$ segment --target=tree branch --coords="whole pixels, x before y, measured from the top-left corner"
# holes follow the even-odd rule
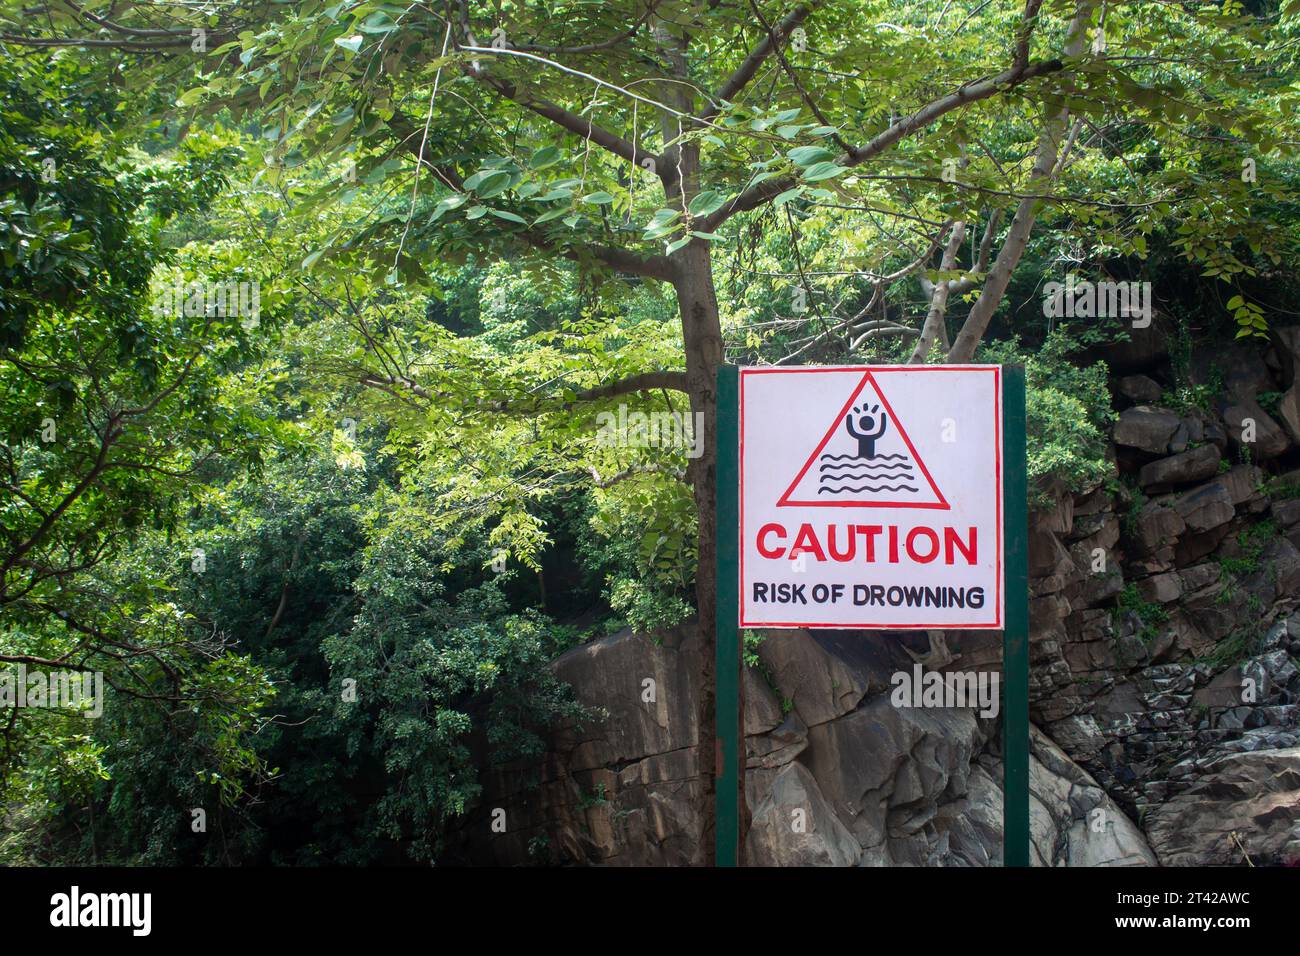
[[[467,75],[495,91],[505,98],[527,109],[590,142],[640,167],[648,160],[654,164],[652,168],[658,171],[663,164],[659,155],[625,139],[597,124],[589,117],[585,118],[545,99],[531,97],[512,82],[493,75],[467,64],[464,69]]]
[[[576,393],[574,397],[575,401],[589,401],[637,392],[651,391],[663,388],[688,393],[687,378],[686,373],[678,371],[658,371],[638,374]]]
[[[928,312],[914,350],[909,360],[909,364],[922,364],[927,360],[935,342],[939,338],[943,326],[950,289],[950,282],[945,279],[933,284]],[[966,223],[960,221],[954,224],[952,234],[940,262],[940,270],[945,273],[954,269],[958,252],[965,237]]]
[[[732,74],[724,81],[711,98],[711,105],[696,117],[707,122],[717,116],[722,110],[722,103],[732,100],[753,78],[759,69],[776,47],[776,41],[782,41],[808,17],[816,2],[796,6],[792,11],[764,36]]]
[[[1009,90],[1031,79],[1060,71],[1064,66],[1063,60],[1055,59],[1027,65],[1022,69],[1012,68],[990,77],[968,83],[953,92],[935,100],[916,112],[899,120],[864,145],[842,154],[835,160],[838,165],[851,168],[871,159],[912,133],[927,126],[948,112]],[[701,220],[696,228],[705,232],[712,232],[733,215],[754,209],[799,184],[799,179],[792,174],[773,178],[748,189],[730,203]]]
[[[1007,236],[976,302],[973,306],[947,356],[947,363],[954,364],[971,360],[1010,282],[1011,276],[1022,256],[1035,221],[1040,199],[1026,196],[1019,204],[1010,224]],[[1054,114],[1045,117],[1034,165],[1030,174],[1030,194],[1045,189],[1059,170],[1058,161],[1062,145],[1067,139],[1068,107],[1062,107]],[[1075,13],[1067,32],[1065,51],[1067,57],[1075,57],[1081,53],[1092,11],[1098,0],[1078,0]]]
[[[645,257],[619,247],[595,244],[559,248],[545,236],[532,227],[524,226],[511,233],[527,244],[546,252],[580,262],[586,259],[596,260],[616,271],[670,282],[674,273],[667,257],[658,255]],[[466,194],[462,177],[453,167],[433,163],[422,154],[420,132],[409,118],[398,111],[386,122],[400,146],[431,170],[451,190]]]

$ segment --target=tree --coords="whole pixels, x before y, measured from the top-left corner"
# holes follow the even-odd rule
[[[389,290],[425,280],[436,260],[508,256],[529,262],[571,260],[586,274],[670,287],[680,323],[680,353],[659,367],[621,368],[618,359],[592,356],[587,366],[555,358],[548,381],[513,382],[467,362],[473,353],[439,335],[439,359],[389,348],[385,332],[348,305],[368,353],[344,363],[360,382],[426,414],[586,420],[583,406],[683,392],[703,424],[704,450],[683,472],[693,497],[697,541],[696,608],[706,644],[715,632],[715,375],[726,354],[715,270],[716,253],[784,220],[789,236],[788,285],[797,321],[813,329],[790,359],[852,355],[874,336],[915,336],[914,360],[969,360],[991,324],[1038,220],[1045,214],[1125,255],[1141,255],[1152,224],[1240,188],[1218,172],[1188,174],[1208,149],[1266,152],[1283,143],[1281,43],[1291,28],[1275,14],[1142,3],[1114,8],[1089,0],[910,5],[878,0],[777,4],[640,0],[611,4],[521,2],[229,4],[216,13],[63,1],[5,17],[0,41],[32,47],[74,47],[97,53],[102,71],[169,103],[187,126],[227,114],[258,127],[265,146],[265,181],[300,188],[303,167],[332,161],[337,179],[294,201],[305,217],[333,204],[344,210],[324,244],[304,251],[301,269],[336,281],[357,269],[382,277]],[[826,314],[801,249],[803,226],[819,222],[876,267],[852,269],[873,291],[842,318]],[[702,819],[712,820],[713,655],[705,649],[698,702]],[[887,291],[923,272],[931,295],[920,322],[887,311]],[[357,178],[393,195],[364,217],[346,205]],[[945,319],[954,298],[976,296],[950,347]],[[1141,129],[1144,160],[1136,169],[1115,140]],[[965,269],[958,265],[962,243],[982,221],[984,232]],[[1088,180],[1124,166],[1128,177]],[[1215,225],[1203,219],[1197,237],[1213,236]]]
[[[159,311],[150,297],[151,281],[180,262],[159,240],[172,219],[211,199],[237,155],[218,139],[197,135],[170,161],[124,167],[125,149],[104,126],[123,109],[119,95],[70,58],[39,55],[33,61],[5,60],[0,70],[6,105],[0,140],[0,283],[0,412],[6,427],[0,447],[0,663],[48,672],[102,673],[107,695],[143,703],[164,730],[186,733],[206,751],[206,767],[230,771],[249,755],[240,745],[269,693],[259,674],[214,634],[176,611],[166,592],[183,559],[176,550],[161,566],[141,567],[128,557],[142,537],[175,529],[185,488],[197,483],[216,454],[252,467],[267,429],[248,408],[262,389],[230,378],[231,367],[253,355],[252,338],[239,319],[184,307]],[[78,714],[11,706],[0,730],[0,801],[6,798],[14,769],[30,770],[40,752],[57,754],[45,779],[87,801],[101,774],[100,751]],[[275,305],[267,303],[268,328],[273,324]]]

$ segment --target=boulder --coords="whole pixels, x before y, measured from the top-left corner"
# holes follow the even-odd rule
[[[1181,577],[1175,572],[1166,572],[1161,574],[1157,574],[1138,582],[1139,593],[1144,600],[1150,603],[1166,604],[1177,600],[1182,596],[1183,591]]]
[[[1233,445],[1249,453],[1253,461],[1267,461],[1282,455],[1292,444],[1284,431],[1256,401],[1238,401],[1225,407],[1222,411],[1223,420],[1227,426],[1229,439]]]
[[[1276,352],[1280,361],[1285,383],[1294,385],[1300,378],[1300,326],[1275,327],[1271,330]]]
[[[754,810],[744,849],[747,863],[754,866],[853,866],[862,854],[862,848],[832,810],[813,775],[801,763],[790,763],[775,776],[769,793]]]
[[[1180,417],[1166,409],[1145,405],[1139,405],[1122,412],[1113,428],[1113,438],[1116,444],[1138,449],[1152,454],[1165,455],[1170,451],[1170,444],[1181,425]]]
[[[1284,393],[1278,405],[1278,415],[1285,430],[1293,443],[1300,444],[1300,383],[1297,383]]]
[[[1164,487],[1191,483],[1212,477],[1218,472],[1221,456],[1218,448],[1213,445],[1205,445],[1185,452],[1151,462],[1142,467],[1139,473],[1139,483],[1143,488]]]
[[[1162,394],[1162,388],[1157,382],[1145,375],[1135,374],[1120,378],[1117,384],[1118,392],[1138,404],[1151,404],[1159,401]]]
[[[1106,361],[1109,367],[1119,375],[1147,371],[1167,361],[1169,353],[1167,336],[1162,328],[1163,319],[1157,312],[1155,321],[1145,327],[1128,329],[1128,335],[1099,349],[1096,355]]]
[[[1259,393],[1271,391],[1276,387],[1265,360],[1265,353],[1258,345],[1247,342],[1234,342],[1211,350],[1205,349],[1196,354],[1194,379],[1204,384],[1210,381],[1213,373],[1221,379],[1225,394],[1238,401],[1254,401]]]
[[[1137,542],[1141,549],[1150,555],[1165,546],[1173,545],[1187,528],[1187,523],[1180,512],[1162,502],[1148,502],[1138,512],[1134,521],[1134,529]]]
[[[1265,568],[1259,573],[1276,586],[1276,593],[1280,597],[1300,598],[1300,549],[1285,537],[1279,537],[1269,542],[1260,556]]]
[[[1147,836],[1162,865],[1196,866],[1300,864],[1300,747],[1229,754],[1186,766],[1194,781],[1161,804],[1151,808],[1147,817]]]
[[[1295,525],[1300,525],[1300,498],[1275,500],[1271,504],[1272,515],[1279,528],[1288,529]]]
[[[1228,492],[1235,507],[1244,507],[1250,511],[1262,510],[1267,505],[1261,490],[1264,479],[1264,472],[1258,466],[1246,464],[1235,466],[1214,480]]]
[[[1183,520],[1190,531],[1199,532],[1207,531],[1225,524],[1234,517],[1235,511],[1231,495],[1223,485],[1218,483],[1210,483],[1178,496],[1173,502],[1173,507]]]

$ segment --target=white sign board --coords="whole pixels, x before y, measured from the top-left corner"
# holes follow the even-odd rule
[[[746,367],[740,370],[740,626],[750,628],[952,629],[1003,628],[1003,596],[1001,371],[998,366]]]

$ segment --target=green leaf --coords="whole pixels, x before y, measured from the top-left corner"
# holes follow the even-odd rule
[[[505,171],[495,171],[484,177],[475,190],[481,198],[489,198],[499,195],[508,188],[512,179],[512,174]]]
[[[1226,307],[1230,310],[1240,308],[1244,303],[1244,298],[1240,295],[1235,295],[1227,301]]]
[[[538,170],[545,169],[555,164],[561,157],[562,153],[558,147],[551,145],[539,149],[534,153],[529,162],[530,169]]]
[[[369,34],[385,34],[397,29],[397,25],[385,12],[379,11],[367,17],[360,28],[362,32]]]
[[[583,201],[590,204],[598,205],[609,204],[614,202],[615,197],[606,191],[598,191],[589,194],[583,197]]]
[[[344,38],[341,37],[333,39],[335,44],[348,50],[353,53],[357,53],[363,42],[363,38],[359,33],[350,37]]]
[[[785,191],[777,195],[773,201],[773,206],[780,206],[800,196],[804,191],[804,187],[800,186]]]
[[[444,198],[438,203],[429,221],[431,223],[435,221],[448,211],[458,208],[466,202],[467,198],[462,195],[458,194]]]
[[[493,216],[506,221],[517,223],[523,225],[527,225],[527,220],[514,213],[507,211],[493,208],[488,210]]]
[[[723,206],[727,200],[726,196],[714,190],[707,190],[700,193],[693,198],[688,207],[690,213],[695,216],[705,216],[715,211]]]
[[[661,238],[674,231],[676,221],[682,213],[678,210],[664,208],[656,211],[647,225],[643,234],[643,239],[652,240]]]
[[[666,253],[671,254],[686,245],[691,241],[691,236],[688,235],[668,244],[666,248]]]
[[[835,154],[830,150],[824,147],[811,145],[794,148],[787,153],[788,158],[797,165],[801,167],[807,167],[822,163],[833,158]]]
[[[817,182],[837,177],[847,171],[847,168],[831,162],[819,162],[805,169],[802,177],[809,182]]]

